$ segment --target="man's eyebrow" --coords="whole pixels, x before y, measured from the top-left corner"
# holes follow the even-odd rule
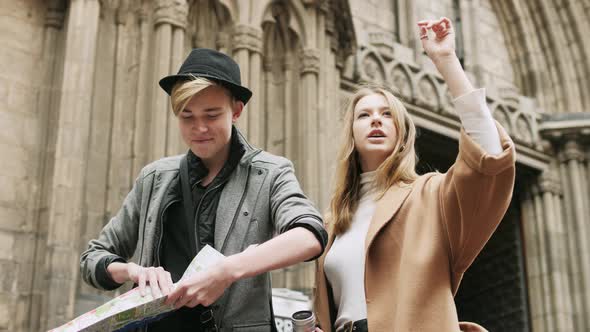
[[[219,106],[217,107],[211,107],[204,110],[206,112],[213,112],[223,110],[223,108]]]

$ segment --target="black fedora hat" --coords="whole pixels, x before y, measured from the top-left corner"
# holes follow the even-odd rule
[[[164,77],[159,82],[160,87],[169,95],[171,95],[172,89],[177,82],[194,79],[194,77],[200,77],[210,79],[220,84],[230,90],[234,97],[246,104],[252,95],[251,91],[241,85],[241,78],[239,66],[233,59],[225,54],[212,49],[202,48],[198,48],[192,50],[181,66],[177,74]]]

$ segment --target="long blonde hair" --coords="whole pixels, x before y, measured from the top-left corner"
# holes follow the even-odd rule
[[[392,112],[393,120],[397,135],[395,144],[392,152],[381,164],[376,170],[375,181],[375,188],[380,198],[392,186],[397,183],[411,184],[418,176],[415,170],[417,159],[415,148],[416,131],[415,126],[402,102],[386,87],[374,85],[363,85],[351,96],[346,107],[342,142],[344,142],[339,151],[335,180],[335,189],[331,199],[330,208],[330,215],[328,219],[329,226],[335,235],[341,234],[349,228],[359,200],[361,167],[359,154],[355,147],[353,133],[354,110],[359,100],[368,95],[379,94],[383,96]]]

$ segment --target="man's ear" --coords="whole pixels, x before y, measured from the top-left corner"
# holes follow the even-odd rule
[[[242,112],[244,107],[244,103],[241,101],[236,101],[233,103],[232,118],[232,123],[234,123],[237,121],[240,116]]]

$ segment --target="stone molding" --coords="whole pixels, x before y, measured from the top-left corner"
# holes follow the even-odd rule
[[[320,67],[320,54],[319,50],[315,49],[311,49],[307,48],[309,49],[304,49],[301,53],[301,74],[310,73],[318,74]]]
[[[457,120],[458,118],[453,108],[453,101],[446,84],[441,76],[428,72],[423,68],[414,63],[406,62],[395,57],[395,48],[392,52],[381,50],[371,45],[366,45],[359,47],[356,56],[356,71],[355,75],[360,81],[381,83],[393,88],[399,98],[406,102],[423,108],[451,119]],[[539,151],[543,150],[539,144],[538,125],[539,116],[526,97],[513,98],[509,100],[495,99],[488,96],[487,100],[488,106],[493,116],[506,130],[513,138],[515,142],[532,148]]]
[[[155,5],[154,14],[154,25],[157,26],[166,23],[179,28],[185,29],[187,25],[188,17],[188,13],[189,7],[186,0],[158,0]]]
[[[235,51],[243,49],[247,49],[253,52],[262,54],[263,38],[262,34],[262,30],[253,26],[247,25],[237,25],[234,29],[232,37],[232,42],[233,50]]]

